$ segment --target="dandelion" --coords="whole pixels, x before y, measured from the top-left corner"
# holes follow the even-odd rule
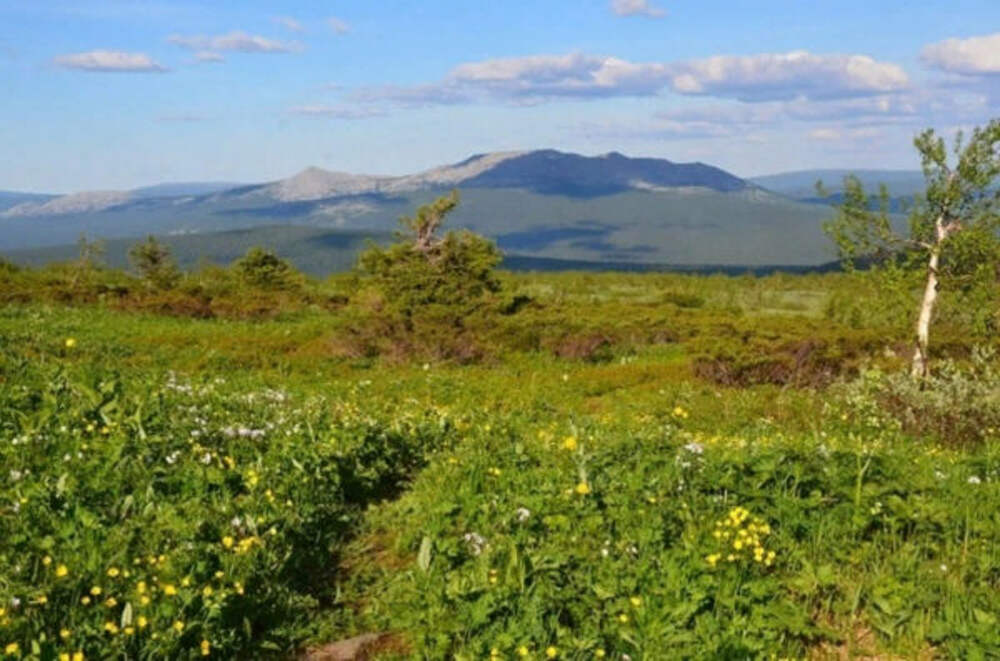
[[[11,643],[6,645],[3,652],[7,655],[13,655],[18,654],[20,649],[19,644],[15,642],[16,643]]]
[[[640,597],[638,596],[634,596],[630,598],[630,602],[633,607],[638,608],[641,606],[642,601]]]
[[[200,646],[201,656],[209,656],[211,651],[211,643],[207,640],[202,640]]]
[[[222,538],[222,545],[227,549],[232,549],[234,542],[234,538],[230,536],[226,536]]]
[[[68,639],[71,635],[71,631],[68,629],[64,628],[60,630],[59,635],[61,639]]]
[[[554,646],[550,646],[546,648],[545,653],[547,658],[552,659],[556,658],[558,654],[558,649]]]
[[[112,635],[116,635],[119,631],[118,627],[115,623],[111,621],[107,621],[103,626],[104,631]]]
[[[74,337],[70,337],[65,340],[64,344],[66,348],[71,349],[77,346],[77,341]]]
[[[575,489],[576,493],[580,495],[587,495],[591,493],[591,488],[587,482],[580,482]]]
[[[85,595],[85,596],[81,597],[81,604],[86,605],[88,605],[91,601],[90,597]]]
[[[99,596],[102,592],[102,588],[98,586],[93,586],[90,590],[90,594],[93,596]]]
[[[119,576],[120,572],[119,568],[113,567],[112,567],[107,570],[107,575],[112,578]]]
[[[177,588],[172,584],[168,584],[163,587],[163,591],[165,595],[169,596],[173,596],[177,594]]]
[[[48,566],[52,563],[52,559],[51,556],[46,555],[42,560],[42,564],[47,567]]]
[[[578,442],[576,436],[567,436],[564,440],[562,445],[563,449],[571,452],[576,450],[578,446]]]
[[[137,617],[136,623],[139,628],[144,630],[148,624],[148,619],[144,616],[141,615]]]
[[[203,597],[207,598],[211,596],[213,594],[213,590],[211,586],[206,585],[203,589],[202,593]]]
[[[528,647],[524,645],[520,645],[516,651],[519,657],[526,657],[531,653]]]
[[[605,658],[606,654],[605,650],[602,648],[598,648],[595,652],[595,658]]]
[[[175,631],[179,633],[183,631],[185,627],[185,622],[178,620],[173,623],[172,627]]]

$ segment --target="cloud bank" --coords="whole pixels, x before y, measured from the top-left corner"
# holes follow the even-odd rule
[[[993,34],[962,39],[953,38],[925,46],[920,54],[923,62],[929,66],[946,72],[967,75],[985,75],[1000,74],[1000,32]]]

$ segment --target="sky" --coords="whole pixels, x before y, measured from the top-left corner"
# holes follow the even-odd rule
[[[262,182],[287,177],[308,166],[366,174],[406,174],[491,151],[551,148],[587,154],[610,152],[710,163],[744,177],[809,168],[917,169],[912,138],[929,126],[950,136],[1000,116],[1000,0],[630,0],[380,1],[0,0],[0,190],[65,193],[83,190],[120,190],[170,181]]]

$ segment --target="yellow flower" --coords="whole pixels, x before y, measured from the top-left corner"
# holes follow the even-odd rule
[[[213,594],[213,590],[211,586],[206,585],[203,589],[202,593],[205,598],[209,597]]]
[[[179,620],[178,620],[173,623],[173,629],[178,632],[182,632],[185,626],[184,622]]]
[[[173,596],[177,594],[177,588],[172,584],[168,584],[163,587],[163,591],[165,595],[169,596]]]
[[[116,577],[120,574],[120,570],[116,567],[112,567],[107,570],[107,575],[112,578]]]
[[[200,646],[202,656],[209,656],[211,649],[211,643],[207,640],[202,640]]]
[[[522,645],[517,648],[517,652],[518,656],[522,657],[526,657],[530,654],[528,647],[524,645]]]
[[[141,595],[145,593],[147,589],[147,583],[144,581],[139,581],[136,586],[136,592]]]
[[[556,658],[558,654],[557,648],[553,646],[548,646],[545,651],[546,657],[550,659]]]
[[[45,566],[49,566],[52,562],[52,557],[47,555],[43,558],[42,563]]]
[[[182,579],[181,584],[184,587],[189,587],[191,583],[191,578],[187,576]]]
[[[74,348],[77,344],[76,338],[70,337],[65,340],[65,347],[70,349]]]
[[[148,619],[144,616],[138,616],[136,621],[137,625],[140,629],[144,629],[148,624]]]
[[[220,570],[215,572],[214,577],[217,579],[222,579],[225,575],[223,571]]]
[[[124,629],[124,631],[125,635],[130,636],[134,634],[134,628],[130,626]]]
[[[19,644],[15,642],[16,643],[11,643],[6,645],[4,649],[5,654],[9,655],[13,655],[18,654],[20,649]]]
[[[90,594],[94,596],[99,596],[102,592],[102,588],[98,586],[93,586],[90,590]]]
[[[70,637],[71,633],[72,632],[68,629],[65,628],[61,629],[59,634],[61,639],[66,639]]]
[[[112,621],[109,621],[104,624],[103,630],[113,635],[117,634],[119,630],[118,626]]]
[[[85,661],[85,659],[84,655],[82,651],[78,651],[73,654],[72,661]]]
[[[598,648],[595,652],[595,658],[603,658],[607,655],[606,654],[605,650],[602,648]]]
[[[110,597],[105,601],[105,605],[109,608],[113,608],[117,605],[117,601],[114,597]]]
[[[143,595],[140,597],[140,601],[141,605],[147,605],[150,603],[150,599],[147,595]]]
[[[618,620],[623,624],[627,624],[629,620],[628,614],[623,613],[618,616]]]
[[[575,489],[576,493],[580,495],[586,495],[591,493],[591,488],[587,482],[580,482]]]
[[[222,537],[222,545],[228,549],[232,548],[234,541],[233,537],[229,536]]]
[[[710,567],[715,567],[718,562],[721,558],[721,554],[716,553],[716,554],[707,555],[706,560]]]
[[[640,607],[642,602],[640,597],[638,596],[634,596],[630,598],[630,602],[632,606],[636,608]]]
[[[571,452],[576,450],[578,446],[578,442],[576,437],[572,436],[567,436],[563,442],[563,448],[566,450]]]
[[[85,595],[85,596],[81,597],[81,604],[86,605],[88,605],[91,601],[90,597]]]
[[[69,653],[60,653],[58,656],[59,661],[71,661],[71,657]]]
[[[237,582],[235,583],[234,584],[234,588],[237,593],[237,594],[242,595],[244,594],[244,588],[242,584],[243,583]]]

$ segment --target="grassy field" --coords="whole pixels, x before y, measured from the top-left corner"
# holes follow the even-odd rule
[[[908,346],[909,318],[890,304],[874,305],[879,283],[849,275],[738,277],[655,274],[504,274],[504,314],[445,333],[416,327],[406,342],[344,302],[363,296],[350,275],[309,285],[295,296],[219,290],[193,319],[185,297],[133,296],[125,274],[102,274],[87,295],[64,296],[65,272],[9,273],[0,320],[0,652],[8,658],[288,658],[316,645],[367,632],[387,632],[374,658],[482,659],[847,658],[996,658],[1000,653],[1000,442],[985,422],[969,443],[894,419],[850,383],[870,368],[897,369]],[[989,334],[969,334],[959,304],[941,311],[936,353],[968,361],[972,343],[989,343]]]

